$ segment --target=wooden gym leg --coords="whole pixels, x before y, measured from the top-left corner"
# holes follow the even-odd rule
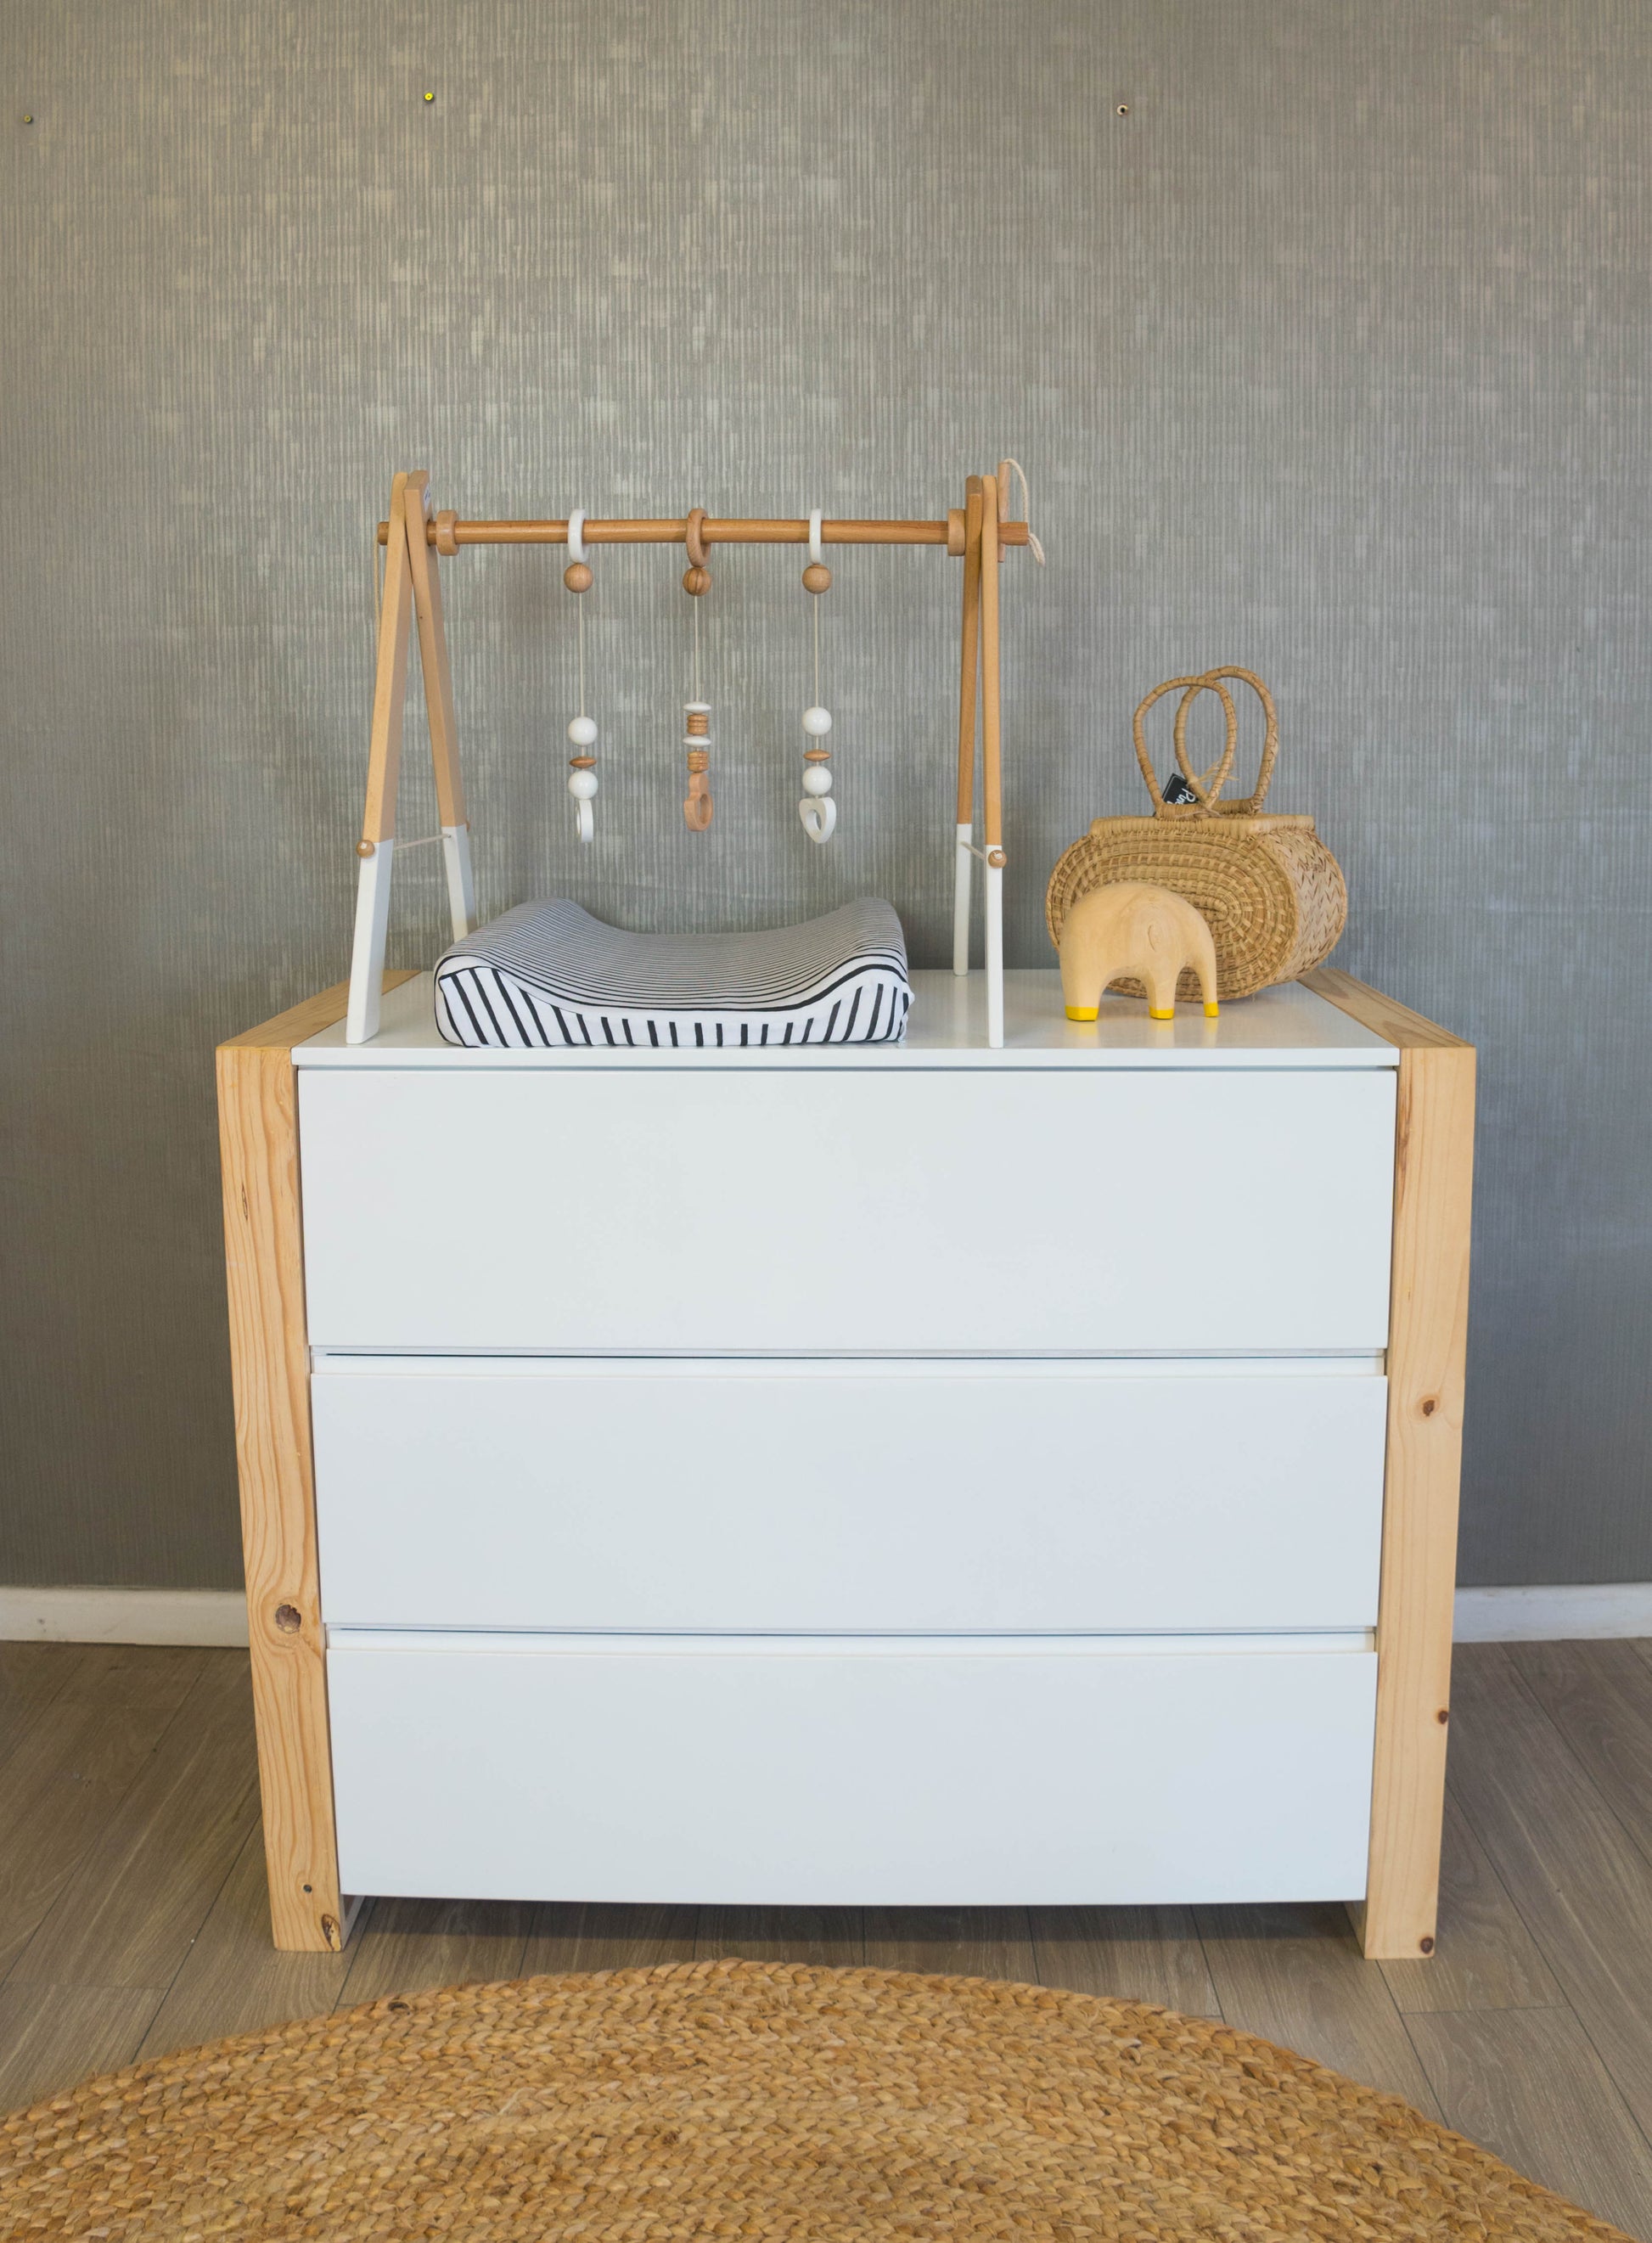
[[[974,769],[976,748],[980,637],[981,477],[968,478],[966,496],[955,845],[954,941],[954,974],[967,977],[969,964]]]
[[[1002,872],[1005,860],[1001,825],[999,592],[999,497],[995,476],[982,477],[981,553],[981,606],[983,798],[986,854],[986,968],[988,1009],[988,1043],[990,1048],[1001,1048],[1003,1039]]]
[[[428,542],[424,526],[428,479],[422,474],[408,477],[403,502],[410,578],[424,684],[440,825],[442,829],[451,927],[455,940],[468,933],[475,919],[474,884],[464,796],[458,758],[456,724],[436,554]]]
[[[358,845],[360,867],[346,1034],[351,1045],[368,1041],[378,1032],[394,842],[394,827],[412,609],[411,582],[404,508],[408,482],[415,482],[421,522],[425,475],[394,477],[390,505],[362,835]]]

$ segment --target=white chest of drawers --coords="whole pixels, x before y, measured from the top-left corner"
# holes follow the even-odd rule
[[[826,1903],[1366,1898],[1367,1951],[1416,1953],[1432,1943],[1460,1391],[1472,1053],[1340,975],[1163,1027],[1120,1002],[1095,1027],[1066,1022],[1054,973],[1008,976],[1004,1048],[981,1047],[979,985],[921,974],[907,1047],[682,1055],[455,1051],[436,1039],[423,980],[388,994],[379,1037],[347,1047],[327,999],[224,1049],[221,1069],[238,1419],[273,1906],[280,1944],[332,1944],[348,1931],[345,1893]]]

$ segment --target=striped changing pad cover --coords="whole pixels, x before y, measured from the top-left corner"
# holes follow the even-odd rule
[[[443,1039],[463,1047],[680,1048],[901,1041],[912,994],[902,929],[890,904],[865,898],[813,920],[759,933],[674,936],[632,933],[608,926],[569,899],[521,905],[448,947],[435,968],[435,1019]]]

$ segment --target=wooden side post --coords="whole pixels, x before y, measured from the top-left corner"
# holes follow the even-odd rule
[[[217,1061],[231,1352],[254,1706],[272,1921],[277,1948],[315,1951],[340,1949],[347,1937],[355,1906],[339,1893],[317,1549],[299,1182],[296,1079],[291,1048],[344,1015],[347,986],[342,984],[219,1047]],[[400,972],[385,977],[388,986],[412,977]]]
[[[1467,1316],[1475,1080],[1473,1047],[1333,968],[1305,975],[1305,984],[1399,1049],[1388,1374],[1388,1415],[1378,1649],[1379,1663],[1372,1829],[1366,1899],[1355,1921],[1369,1959],[1426,1957],[1434,1950],[1447,1735]]]
[[[419,643],[453,933],[456,940],[469,933],[475,919],[475,899],[466,808],[458,756],[457,731],[436,555],[427,541],[423,519],[428,499],[428,475],[408,476],[402,504],[412,594]]]
[[[427,475],[398,474],[394,479],[389,514],[391,531],[387,545],[369,740],[368,771],[361,838],[363,844],[394,840],[412,616],[412,582],[404,517],[409,485],[413,486],[415,509],[421,510]]]
[[[955,841],[954,972],[960,977],[968,973],[974,826],[974,791],[978,716],[982,478],[968,477],[966,490]]]
[[[360,862],[346,1035],[351,1043],[367,1041],[377,1033],[394,848],[395,818],[412,613],[412,579],[404,512],[410,484],[413,502],[422,524],[422,493],[428,477],[398,473],[393,482],[369,743],[368,774],[361,837],[357,845]]]
[[[1005,860],[1001,824],[999,576],[1001,529],[997,481],[990,475],[982,478],[981,541],[981,609],[982,782],[986,866],[985,952],[988,1047],[1001,1048],[1003,1036],[1002,873]]]

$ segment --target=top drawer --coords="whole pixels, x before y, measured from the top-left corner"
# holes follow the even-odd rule
[[[597,1071],[464,1074],[380,1068],[300,1073],[300,1137],[309,1335],[313,1345],[346,1349],[632,1353],[1372,1352],[1386,1346],[1396,1083],[1392,1071],[876,1073]]]

